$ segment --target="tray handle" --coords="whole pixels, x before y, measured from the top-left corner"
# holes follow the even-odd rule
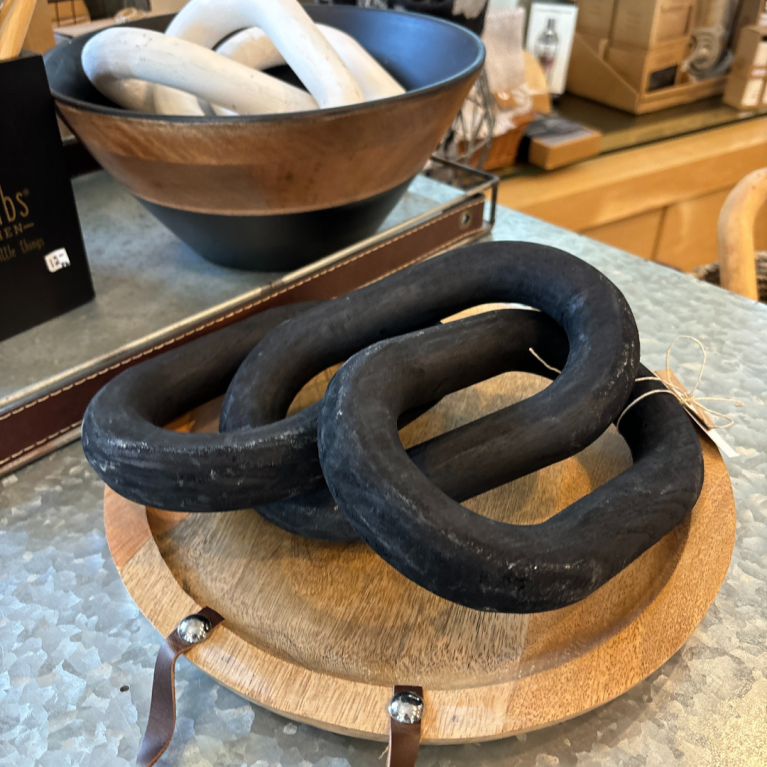
[[[176,716],[175,683],[175,662],[180,655],[208,639],[213,630],[224,620],[222,616],[207,606],[199,612],[184,618],[166,639],[159,650],[155,666],[149,716],[146,730],[139,749],[136,763],[137,767],[150,767],[156,763],[170,744],[174,731]]]

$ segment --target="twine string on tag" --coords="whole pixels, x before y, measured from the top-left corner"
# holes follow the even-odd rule
[[[726,423],[713,428],[729,429],[735,422],[733,418],[700,403],[707,401],[730,402],[740,407],[744,406],[743,402],[735,398],[717,397],[702,397],[696,396],[696,392],[701,382],[707,359],[707,353],[705,347],[700,340],[691,336],[680,335],[669,346],[666,353],[666,381],[656,373],[636,379],[636,382],[649,381],[657,381],[663,384],[664,389],[655,389],[641,395],[631,402],[623,411],[616,422],[616,428],[620,425],[621,420],[632,407],[642,400],[650,396],[667,393],[674,395],[687,411],[695,422],[706,432],[710,431],[695,412],[696,409],[708,416],[725,419]],[[692,341],[699,347],[703,354],[703,358],[695,385],[689,392],[684,387],[676,385],[671,379],[670,357],[673,349],[677,342],[682,339],[687,339]]]
[[[560,375],[562,371],[550,365],[540,357],[532,347],[530,347],[529,350],[532,355],[546,368]]]
[[[627,412],[635,405],[647,397],[659,394],[670,394],[675,396],[698,426],[706,432],[710,431],[709,427],[701,421],[695,410],[699,411],[710,417],[725,419],[726,423],[712,428],[728,429],[735,423],[734,419],[725,414],[700,403],[708,401],[730,402],[741,408],[745,404],[738,399],[722,397],[699,397],[696,393],[701,382],[707,361],[707,351],[701,341],[691,336],[680,335],[669,346],[666,353],[666,365],[665,370],[667,381],[656,373],[649,376],[637,378],[635,382],[655,381],[663,384],[663,388],[651,390],[641,395],[627,405],[617,420],[615,426],[619,427],[621,421]],[[678,386],[671,379],[672,373],[670,365],[671,354],[674,347],[682,339],[692,340],[702,351],[703,357],[697,379],[693,388],[689,391],[682,386]],[[545,368],[557,373],[562,373],[558,369],[550,365],[537,354],[532,347],[528,350]]]

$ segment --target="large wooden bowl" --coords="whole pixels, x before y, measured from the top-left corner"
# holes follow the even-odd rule
[[[306,8],[314,20],[343,30],[353,36],[408,89],[404,95],[352,106],[304,113],[240,117],[180,117],[147,115],[118,108],[94,89],[83,72],[79,56],[89,34],[53,49],[44,57],[49,80],[61,117],[100,163],[170,229],[205,258],[224,265],[256,270],[283,271],[301,266],[372,234],[404,193],[410,180],[420,171],[454,118],[484,62],[484,48],[478,37],[463,27],[430,17],[344,6],[312,5]],[[132,25],[164,30],[172,16],[135,21]]]

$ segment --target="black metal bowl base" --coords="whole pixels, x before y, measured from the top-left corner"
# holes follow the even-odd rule
[[[375,233],[405,193],[412,179],[386,192],[361,201],[336,207],[306,212],[268,215],[220,215],[181,210],[140,200],[151,213],[180,239],[205,259],[222,266],[252,271],[281,272],[291,271],[320,259],[362,240]]]

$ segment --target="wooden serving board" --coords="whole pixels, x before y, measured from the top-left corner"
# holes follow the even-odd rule
[[[716,448],[702,435],[706,479],[701,497],[688,520],[585,601],[564,609],[533,615],[508,615],[477,612],[445,601],[408,581],[362,544],[329,544],[306,540],[281,531],[251,510],[209,514],[161,512],[127,501],[106,488],[105,520],[108,543],[123,581],[140,609],[163,635],[169,634],[181,618],[207,604],[225,616],[225,622],[206,643],[190,651],[187,657],[222,684],[263,707],[329,730],[366,738],[386,739],[389,723],[387,708],[393,684],[423,685],[426,705],[422,733],[424,743],[472,742],[499,738],[552,724],[580,714],[618,696],[657,669],[680,648],[707,612],[726,574],[734,543],[735,511],[729,476]],[[613,427],[595,443],[577,456],[477,498],[466,504],[482,515],[527,524],[543,520],[630,466],[630,453]],[[539,391],[546,384],[534,376],[510,373],[452,395],[401,432],[404,445],[409,446]],[[219,403],[210,403],[172,426],[183,431],[216,430]],[[297,398],[294,409],[318,397],[330,373],[314,380]]]

